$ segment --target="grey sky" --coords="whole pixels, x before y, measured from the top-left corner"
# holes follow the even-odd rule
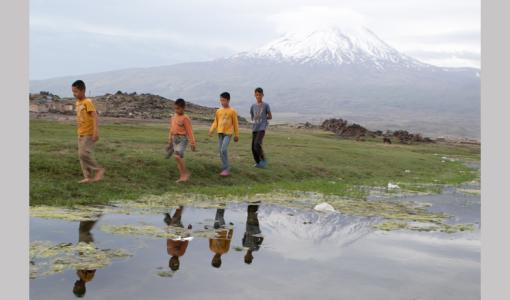
[[[30,78],[35,79],[105,71],[124,68],[157,66],[183,62],[209,60],[256,48],[279,36],[287,30],[296,26],[306,26],[323,21],[344,23],[349,22],[362,22],[390,45],[405,53],[425,62],[443,66],[463,66],[480,67],[480,0],[474,0],[330,0],[260,0],[256,1],[214,0],[177,1],[165,0],[110,0],[106,1],[94,0],[30,0]]]

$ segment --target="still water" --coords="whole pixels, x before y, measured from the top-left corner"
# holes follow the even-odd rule
[[[347,216],[337,213],[323,213],[310,210],[288,208],[267,204],[231,204],[222,209],[185,207],[169,210],[168,214],[146,215],[104,214],[95,222],[73,222],[32,218],[30,225],[30,241],[51,241],[57,243],[93,242],[99,248],[124,248],[134,255],[114,262],[105,268],[94,270],[71,270],[30,280],[30,299],[74,299],[78,296],[90,299],[361,299],[480,299],[480,231],[454,233],[402,231],[378,231],[372,227],[381,219]],[[444,211],[453,216],[452,220],[480,224],[480,197],[447,190],[441,195],[415,197],[411,200],[431,202],[431,210]],[[192,229],[215,228],[220,232],[215,238],[197,237],[190,239],[170,239],[111,234],[100,230],[102,224],[120,225],[127,224],[143,224],[161,227],[172,226]]]

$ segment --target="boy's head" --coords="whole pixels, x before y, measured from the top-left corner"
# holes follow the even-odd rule
[[[263,98],[264,94],[263,89],[261,87],[257,87],[254,92],[255,97],[257,101],[257,102],[261,102]]]
[[[211,264],[212,266],[216,268],[220,268],[222,263],[221,256],[221,254],[215,254],[213,257]]]
[[[172,256],[169,261],[169,266],[172,271],[176,271],[179,270],[180,262],[178,256]]]
[[[73,293],[76,297],[80,297],[80,298],[84,296],[86,292],[86,289],[85,282],[81,280],[77,280],[74,285],[73,289]]]
[[[249,249],[244,257],[244,262],[247,264],[251,264],[253,260],[253,257],[251,249],[250,251]]]
[[[223,92],[220,96],[220,100],[221,104],[224,108],[229,107],[230,98],[230,94],[227,92]]]
[[[180,115],[184,114],[185,106],[186,103],[185,102],[183,99],[180,98],[176,100],[174,104],[174,109],[177,114]]]
[[[82,99],[85,98],[85,94],[86,88],[85,83],[81,80],[77,80],[72,84],[72,88],[73,96],[78,99]]]

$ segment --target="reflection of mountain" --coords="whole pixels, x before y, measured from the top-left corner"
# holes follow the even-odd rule
[[[272,206],[261,206],[259,210],[259,219],[266,246],[262,251],[274,251],[288,258],[303,260],[309,259],[326,260],[340,256],[343,248],[347,247],[373,231],[371,225],[375,223],[374,219],[344,216],[336,213],[327,213],[329,214]]]

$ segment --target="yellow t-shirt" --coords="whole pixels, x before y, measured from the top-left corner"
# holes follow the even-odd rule
[[[221,133],[229,135],[233,134],[237,137],[239,136],[238,121],[237,112],[233,108],[229,107],[227,108],[221,108],[217,110],[215,114],[215,118],[213,124],[211,125],[210,132],[212,132],[215,130],[219,133]]]
[[[76,101],[77,125],[78,136],[89,136],[93,135],[94,131],[94,127],[93,118],[90,113],[96,111],[95,107],[90,99],[86,98],[86,99]]]

